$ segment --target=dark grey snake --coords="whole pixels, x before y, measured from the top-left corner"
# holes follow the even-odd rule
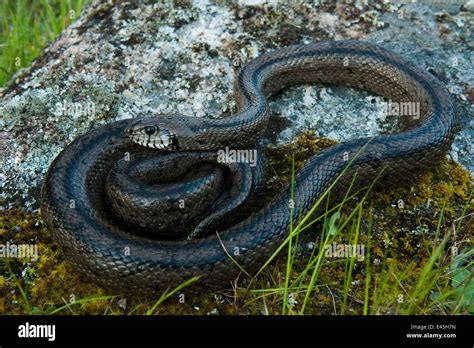
[[[202,119],[176,115],[167,115],[118,121],[90,131],[74,141],[61,152],[50,166],[43,183],[41,211],[45,223],[77,270],[105,287],[140,293],[151,293],[176,286],[195,276],[200,279],[192,285],[197,291],[227,288],[240,271],[226,253],[231,253],[239,264],[250,273],[257,271],[286,237],[289,231],[291,190],[287,189],[258,211],[251,212],[241,219],[233,213],[238,205],[247,202],[251,194],[245,193],[259,185],[261,162],[254,167],[240,163],[217,163],[216,151],[228,147],[232,149],[253,149],[269,122],[267,98],[273,93],[289,85],[304,83],[320,83],[349,86],[369,91],[396,102],[418,103],[420,110],[420,119],[407,117],[408,129],[396,134],[377,136],[369,142],[365,139],[357,139],[328,148],[311,158],[294,177],[293,223],[309,211],[316,201],[348,164],[346,154],[352,160],[351,165],[331,191],[332,202],[339,201],[357,172],[354,189],[368,184],[383,170],[380,181],[393,186],[430,168],[442,158],[450,146],[458,127],[453,101],[447,89],[433,76],[394,54],[375,45],[358,41],[334,41],[290,46],[263,55],[244,66],[236,78],[235,89],[239,112],[229,118]],[[194,230],[197,237],[191,240],[184,238]],[[182,223],[187,218],[191,224]]]

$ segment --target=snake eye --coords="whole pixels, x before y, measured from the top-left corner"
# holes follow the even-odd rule
[[[148,126],[144,128],[144,130],[145,134],[150,135],[152,135],[156,133],[157,129],[157,127],[155,126]]]

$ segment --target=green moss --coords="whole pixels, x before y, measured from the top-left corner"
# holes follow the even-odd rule
[[[307,131],[298,136],[293,142],[275,147],[275,146],[268,147],[265,151],[265,155],[268,159],[267,170],[269,178],[267,180],[267,187],[275,189],[282,187],[284,183],[288,181],[291,177],[292,165],[293,157],[295,164],[295,171],[301,168],[306,160],[314,155],[323,149],[335,144],[336,142],[332,140],[317,137],[313,131]]]

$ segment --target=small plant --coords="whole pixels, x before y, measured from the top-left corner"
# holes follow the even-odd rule
[[[0,86],[4,85],[19,69],[29,66],[32,61],[40,54],[47,43],[51,42],[71,23],[78,18],[85,4],[90,3],[92,0],[44,0],[38,1],[16,0],[3,0],[0,4]]]

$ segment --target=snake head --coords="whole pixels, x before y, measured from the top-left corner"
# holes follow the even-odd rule
[[[142,146],[152,148],[163,150],[178,150],[179,146],[176,132],[173,129],[172,125],[164,119],[157,117],[149,118],[140,119],[133,123],[125,129],[125,132],[132,141]]]

